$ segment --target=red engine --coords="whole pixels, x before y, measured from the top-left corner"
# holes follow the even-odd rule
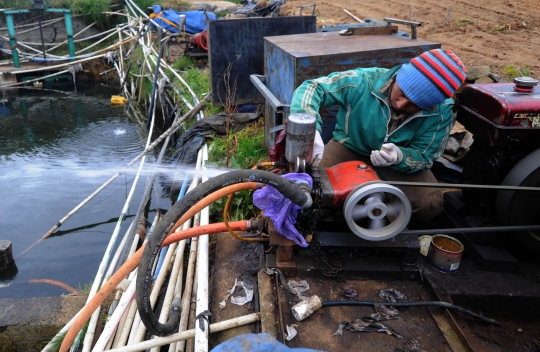
[[[516,78],[515,83],[483,84],[466,86],[457,98],[457,120],[461,123],[473,134],[474,140],[466,160],[461,177],[461,183],[540,187],[540,89],[537,85],[538,81],[528,77]],[[519,192],[472,189],[463,189],[463,199],[468,207],[484,220],[505,225],[538,225],[538,210],[540,206],[540,198],[536,192]],[[540,232],[530,231],[515,237],[530,248],[540,252]]]

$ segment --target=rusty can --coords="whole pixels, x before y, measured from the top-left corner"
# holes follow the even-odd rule
[[[444,273],[449,273],[456,272],[459,266],[464,248],[463,244],[453,237],[445,235],[434,235],[430,244],[427,256],[428,261],[433,268]]]

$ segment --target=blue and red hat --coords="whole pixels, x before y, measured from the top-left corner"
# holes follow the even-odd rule
[[[453,96],[454,92],[458,89],[465,80],[466,76],[466,68],[460,59],[450,50],[435,49],[423,53],[417,57],[413,58],[408,64],[404,64],[398,72],[396,79],[399,86],[408,98],[419,107],[422,109],[429,109],[449,98]]]

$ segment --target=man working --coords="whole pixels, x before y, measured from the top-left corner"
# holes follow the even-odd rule
[[[313,163],[321,167],[329,167],[346,161],[361,160],[372,165],[382,180],[437,183],[430,169],[437,158],[443,153],[448,136],[455,123],[455,117],[452,112],[453,102],[451,98],[466,78],[466,68],[456,55],[448,50],[435,49],[424,53],[413,59],[409,63],[389,69],[377,68],[360,68],[348,71],[333,73],[328,76],[304,82],[294,93],[291,105],[291,113],[305,113],[317,117],[317,130],[312,154]],[[411,202],[413,220],[430,221],[443,210],[443,197],[440,189],[423,187],[400,187]],[[320,133],[322,120],[318,108],[339,105],[333,139],[324,146]]]

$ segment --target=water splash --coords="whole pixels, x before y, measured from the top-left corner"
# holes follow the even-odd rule
[[[71,160],[60,160],[52,164],[28,164],[22,165],[17,169],[5,170],[7,171],[0,175],[0,179],[23,179],[27,180],[34,179],[41,179],[40,185],[43,186],[43,183],[54,182],[54,175],[61,175],[64,181],[72,177],[79,180],[106,179],[120,172],[125,175],[134,177],[138,171],[139,166],[138,162],[126,169],[122,167],[111,167],[110,163],[98,164],[100,163],[86,164],[77,163]],[[158,165],[146,163],[141,172],[141,176],[146,176],[155,174],[173,181],[194,178],[194,176],[211,178],[234,170],[233,169],[208,167],[197,169],[193,166],[177,165]]]
[[[124,129],[118,128],[113,131],[116,136],[124,135],[126,132],[126,130]]]

